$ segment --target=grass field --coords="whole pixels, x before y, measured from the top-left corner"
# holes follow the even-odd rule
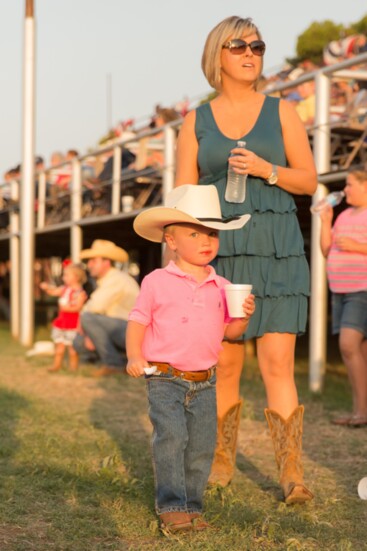
[[[343,374],[327,373],[324,393],[320,396],[309,394],[307,382],[307,359],[300,349],[297,360],[297,380],[301,401],[306,407],[304,447],[306,477],[316,499],[305,506],[286,507],[281,501],[272,447],[262,411],[265,405],[264,391],[254,360],[248,362],[242,378],[241,391],[245,401],[241,422],[236,476],[230,487],[222,491],[209,490],[206,497],[206,517],[217,530],[167,538],[159,532],[154,509],[153,484],[149,445],[150,425],[147,417],[144,382],[126,377],[94,380],[86,366],[77,375],[66,372],[52,375],[47,373],[48,359],[25,358],[24,350],[11,340],[4,323],[0,329],[0,551],[51,551],[200,550],[206,551],[285,550],[289,551],[312,550],[358,551],[367,549],[367,502],[359,499],[357,489],[358,480],[367,474],[367,429],[351,429],[335,427],[330,424],[331,415],[350,408],[349,386]],[[341,371],[338,355],[333,345],[334,354],[329,366]]]

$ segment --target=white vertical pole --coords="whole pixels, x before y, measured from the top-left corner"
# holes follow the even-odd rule
[[[169,192],[174,188],[175,176],[175,157],[176,147],[175,130],[171,127],[167,125],[164,129],[164,167],[163,171],[162,192],[162,202],[164,203],[166,197]],[[162,260],[162,266],[165,261],[164,256],[165,250],[165,246],[163,243],[161,252]]]
[[[10,299],[11,333],[12,337],[18,339],[20,332],[20,304],[19,287],[20,275],[19,224],[19,213],[13,209],[10,215],[10,262],[11,266],[10,273]],[[11,198],[14,200],[19,201],[19,182],[14,180],[11,182]]]
[[[118,214],[120,211],[121,182],[121,172],[122,156],[122,152],[121,147],[115,146],[113,150],[113,167],[112,190],[112,197],[111,214]]]
[[[26,13],[24,31],[24,61],[23,84],[23,145],[22,168],[22,180],[20,196],[21,204],[20,231],[21,275],[21,316],[20,341],[25,346],[31,346],[34,338],[34,261],[35,242],[34,235],[34,201],[35,197],[34,188],[34,153],[35,131],[35,26],[33,4],[33,0],[26,0]]]
[[[45,227],[46,202],[46,174],[43,170],[39,175],[38,182],[39,183],[38,188],[38,198],[37,196],[38,201],[37,222],[37,229],[41,229]]]
[[[167,194],[172,190],[174,186],[175,174],[175,130],[171,127],[168,126],[164,128],[164,160],[163,183],[163,190],[162,188],[163,195],[162,199],[165,200]]]
[[[73,262],[79,262],[80,258],[79,257],[82,246],[83,235],[81,226],[77,223],[81,220],[82,192],[81,164],[79,159],[73,159],[72,166],[72,179],[70,193],[71,191],[71,220],[72,222],[70,236],[70,243],[71,257]]]
[[[309,386],[311,391],[318,392],[322,390],[326,359],[327,327],[327,288],[325,260],[320,250],[320,239],[321,225],[319,217],[315,213],[312,217],[311,234],[311,284],[310,317],[309,366]],[[316,74],[316,105],[314,139],[314,155],[317,173],[324,173],[330,171],[330,131],[329,120],[330,98],[330,82],[329,77],[321,73]],[[313,199],[313,203],[323,198],[328,191],[324,185],[319,184]]]

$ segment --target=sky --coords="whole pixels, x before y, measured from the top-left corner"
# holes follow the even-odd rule
[[[264,62],[265,73],[278,70],[286,59],[295,55],[297,37],[314,21],[331,20],[336,23],[350,24],[359,20],[367,13],[366,0],[354,0],[347,3],[333,0],[263,0],[251,3],[235,0],[34,0],[36,23],[36,154],[44,156],[47,164],[52,152],[74,148],[83,153],[97,145],[98,141],[108,131],[111,111],[113,124],[131,118],[138,119],[153,113],[155,105],[171,106],[186,97],[195,98],[204,95],[211,90],[201,71],[200,62],[206,36],[217,23],[231,15],[252,17],[262,33],[267,46]],[[0,181],[4,172],[21,161],[22,151],[22,97],[23,39],[25,0],[0,0],[1,31],[0,36]]]

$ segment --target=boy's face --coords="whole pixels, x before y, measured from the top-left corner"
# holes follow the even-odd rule
[[[216,257],[219,247],[219,231],[199,225],[186,223],[171,226],[165,234],[167,245],[171,250],[175,252],[180,259],[189,264],[196,266],[205,266],[209,263]]]

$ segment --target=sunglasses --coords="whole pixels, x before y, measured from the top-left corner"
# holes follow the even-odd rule
[[[245,53],[248,46],[252,53],[257,56],[263,56],[265,52],[266,48],[265,43],[261,40],[255,40],[249,43],[241,39],[232,39],[225,43],[222,47],[223,48],[229,49],[230,53],[234,55],[240,55]]]

